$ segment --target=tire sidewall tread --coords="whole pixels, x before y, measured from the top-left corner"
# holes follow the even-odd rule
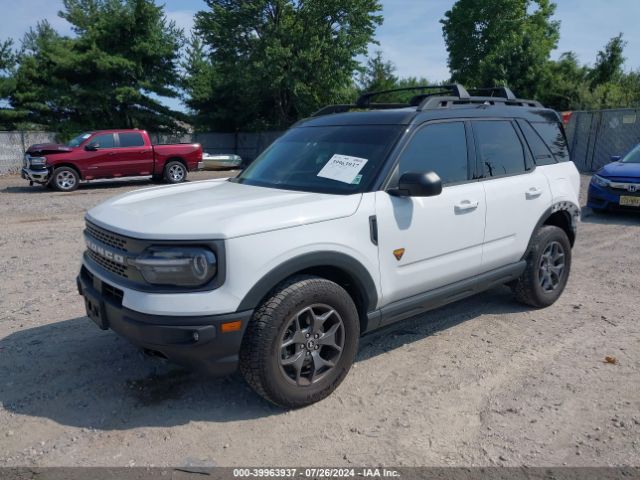
[[[324,278],[302,275],[297,275],[278,285],[267,297],[255,312],[245,334],[240,352],[240,371],[249,385],[260,395],[272,403],[285,408],[297,408],[317,402],[332,393],[346,376],[356,355],[359,335],[359,322],[357,310],[350,296],[342,287]],[[345,344],[342,354],[334,371],[314,385],[302,387],[295,387],[283,378],[278,365],[280,336],[285,325],[293,314],[305,307],[315,303],[326,303],[338,311],[342,318],[345,330]]]

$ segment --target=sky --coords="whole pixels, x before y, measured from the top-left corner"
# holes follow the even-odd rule
[[[384,23],[377,31],[376,38],[379,44],[370,46],[370,53],[380,50],[385,58],[395,64],[399,76],[425,77],[434,83],[448,78],[447,55],[439,21],[455,0],[382,0]],[[598,50],[602,49],[609,39],[621,32],[628,43],[625,52],[627,70],[640,69],[640,29],[637,24],[640,17],[640,0],[554,0],[557,5],[555,19],[561,22],[559,47],[553,52],[552,58],[556,58],[563,52],[574,51],[581,62],[592,65],[595,61]],[[0,0],[0,40],[7,38],[21,39],[26,31],[40,19],[46,18],[61,34],[71,34],[70,25],[56,15],[62,6],[62,0]],[[157,0],[165,5],[167,16],[187,32],[191,30],[194,13],[206,7],[202,0]]]

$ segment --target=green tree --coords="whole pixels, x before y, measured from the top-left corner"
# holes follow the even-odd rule
[[[551,19],[556,6],[548,0],[458,0],[441,21],[446,45],[449,56],[448,61],[453,80],[470,87],[485,87],[505,84],[512,88],[520,97],[534,97],[539,93],[551,51],[556,47],[559,36],[559,22]]]
[[[111,127],[130,128],[138,127],[159,131],[172,131],[181,129],[178,121],[184,116],[163,106],[158,97],[177,97],[179,51],[183,41],[183,32],[165,18],[163,9],[150,0],[63,0],[64,8],[59,15],[70,23],[76,36],[72,38],[59,36],[46,21],[40,23],[24,37],[24,48],[19,57],[19,67],[15,76],[16,86],[10,102],[14,108],[29,111],[29,120],[69,134],[79,130]]]
[[[326,104],[346,101],[345,95],[353,94],[353,75],[360,67],[356,57],[365,53],[382,18],[378,13],[381,9],[379,0],[249,0],[240,2],[233,0],[205,0],[209,9],[196,13],[195,30],[202,40],[211,67],[188,68],[185,86],[189,98],[187,104],[199,118],[206,122],[199,127],[231,131],[242,129],[284,128]]]
[[[625,62],[625,58],[623,53],[627,42],[623,40],[623,34],[621,33],[617,36],[612,38],[607,44],[604,49],[598,52],[596,64],[590,74],[591,83],[592,89],[598,86],[606,83],[619,81],[623,75],[623,66]]]
[[[15,70],[17,66],[17,55],[13,47],[13,41],[10,39],[0,42],[0,129],[6,130],[15,129],[17,123],[25,118],[25,112],[14,109],[10,107],[10,99],[15,90]]]
[[[381,51],[377,51],[374,56],[368,59],[365,69],[360,75],[358,81],[360,92],[379,91],[397,88],[398,77],[394,74],[396,67],[392,62],[384,60]]]

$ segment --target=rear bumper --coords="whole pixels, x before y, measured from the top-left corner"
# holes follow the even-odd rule
[[[41,170],[33,170],[25,168],[22,168],[21,173],[21,178],[38,183],[46,183],[49,179],[50,174],[49,170],[45,169]]]
[[[237,369],[239,352],[243,334],[254,310],[221,315],[181,317],[173,316],[151,315],[131,310],[122,306],[122,298],[120,290],[91,274],[86,268],[82,268],[77,280],[78,292],[83,296],[88,316],[103,330],[110,329],[137,346],[149,350],[174,362],[209,375],[217,376],[231,374]],[[223,333],[221,329],[222,323],[241,321],[241,330]]]

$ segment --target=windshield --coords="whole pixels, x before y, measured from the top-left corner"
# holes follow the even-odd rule
[[[285,189],[337,194],[349,194],[364,191],[374,180],[388,152],[395,142],[402,128],[398,126],[379,125],[355,126],[344,126],[302,127],[291,129],[276,141],[233,181],[253,185]]]
[[[72,147],[76,147],[80,146],[81,143],[90,137],[92,133],[91,132],[87,132],[79,135],[71,140],[67,143],[67,146]]]
[[[621,158],[621,162],[626,163],[640,163],[640,144],[633,149],[622,159]]]

